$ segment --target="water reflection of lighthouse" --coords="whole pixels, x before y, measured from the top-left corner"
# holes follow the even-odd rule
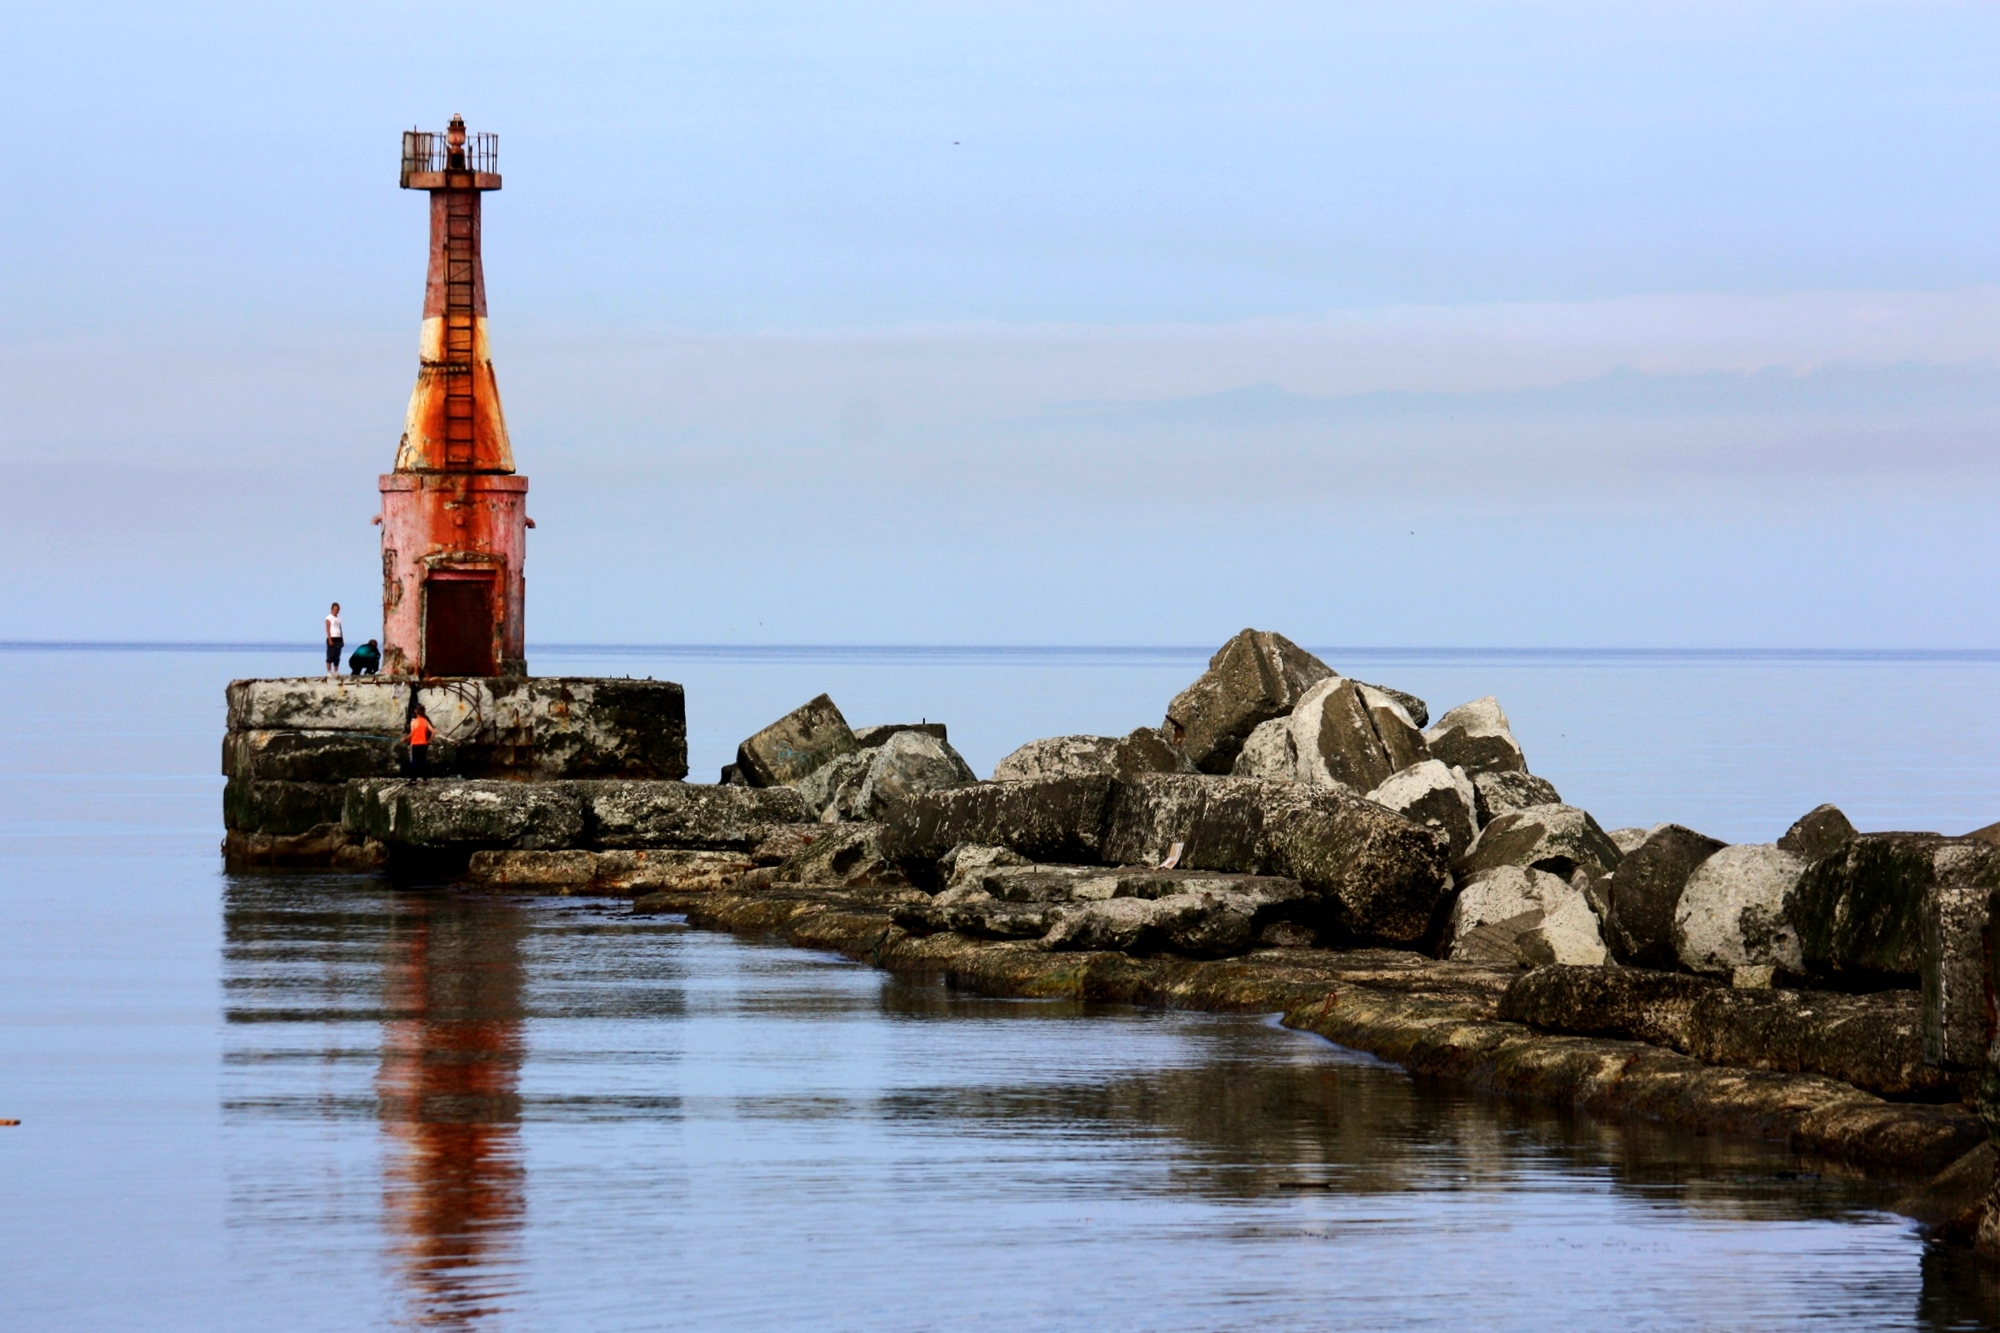
[[[426,1326],[471,1327],[503,1309],[514,1284],[515,1244],[525,1208],[518,1083],[523,1051],[521,943],[525,927],[517,908],[503,902],[459,903],[447,898],[411,894],[386,944],[384,1001],[387,1012],[377,1083],[379,1113],[388,1149],[384,1175],[386,1223],[413,1319]]]

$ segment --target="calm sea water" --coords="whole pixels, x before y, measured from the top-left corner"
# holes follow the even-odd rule
[[[312,652],[0,650],[0,907],[0,1115],[24,1122],[0,1131],[0,1326],[8,1329],[701,1328],[917,1329],[1932,1328],[1996,1326],[1990,1283],[1883,1211],[1885,1187],[1820,1171],[1765,1145],[1592,1119],[1435,1085],[1257,1019],[979,1000],[813,955],[629,917],[610,904],[399,893],[366,876],[223,876],[216,857],[223,681],[311,669]],[[1608,826],[1673,818],[1733,839],[1768,839],[1816,801],[1838,800],[1863,827],[1969,828],[2000,818],[1993,730],[2000,659],[1564,656],[1333,652],[1342,669],[1449,703],[1498,692],[1536,768]],[[537,671],[667,676],[687,683],[697,777],[724,763],[740,735],[825,688],[856,723],[941,717],[977,769],[1032,736],[1148,723],[1202,664],[1198,652],[631,650],[540,650]]]

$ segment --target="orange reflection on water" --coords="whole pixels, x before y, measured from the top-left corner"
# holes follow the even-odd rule
[[[379,1113],[389,1150],[385,1170],[385,1227],[400,1270],[409,1319],[422,1327],[470,1328],[505,1309],[525,1206],[525,1183],[519,1136],[519,1073],[523,1055],[521,940],[524,928],[517,909],[500,902],[470,904],[412,894],[403,903],[410,910],[391,935],[385,967],[384,1003],[393,1017],[385,1023],[376,1085]]]

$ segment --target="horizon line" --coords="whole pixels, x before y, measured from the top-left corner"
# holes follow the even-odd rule
[[[1920,648],[1537,646],[1299,645],[1317,655],[1364,657],[1424,656],[1442,658],[1576,659],[1580,658],[1781,659],[1881,661],[2000,661],[2000,648]],[[616,655],[659,653],[693,656],[810,654],[912,656],[926,655],[1053,656],[1105,655],[1209,657],[1217,648],[1202,645],[1038,644],[672,643],[580,643],[529,644],[529,652],[562,655],[592,653]],[[147,640],[0,640],[0,651],[245,652],[321,653],[323,644],[309,641]]]

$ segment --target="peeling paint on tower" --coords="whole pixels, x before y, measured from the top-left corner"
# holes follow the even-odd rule
[[[381,477],[385,673],[404,677],[525,675],[523,611],[527,479],[517,475],[489,349],[481,244],[481,202],[484,192],[498,190],[497,135],[467,133],[462,118],[454,116],[446,133],[404,133],[401,186],[429,191],[430,245],[417,376],[392,472]]]

